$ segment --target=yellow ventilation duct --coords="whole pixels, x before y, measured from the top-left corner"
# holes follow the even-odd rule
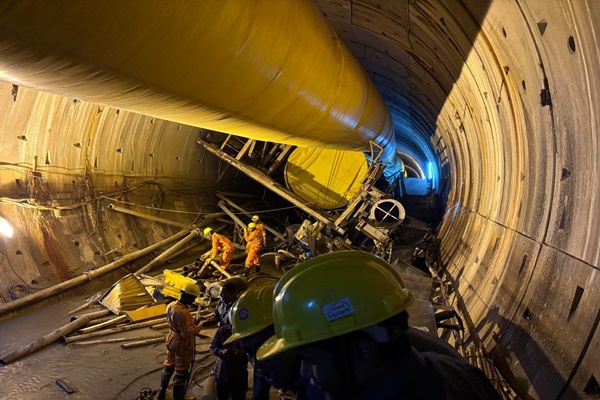
[[[311,0],[275,0],[129,1],[105,0],[101,1],[15,0],[0,3],[0,80],[80,99],[108,105],[168,120],[256,139],[310,147],[334,148],[344,150],[365,150],[371,140],[385,148],[382,160],[391,164],[396,158],[392,119],[380,95],[363,69],[343,44]]]

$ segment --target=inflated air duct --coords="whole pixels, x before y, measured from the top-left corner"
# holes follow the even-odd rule
[[[287,186],[295,193],[305,200],[324,209],[333,209],[344,206],[359,193],[362,181],[369,171],[367,162],[363,154],[359,152],[354,152],[324,149],[317,149],[297,148],[290,154],[285,167],[285,178]]]
[[[384,148],[383,162],[395,164],[396,156],[392,119],[379,93],[363,69],[328,24],[315,4],[309,0],[246,1],[240,0],[215,0],[168,2],[155,0],[140,2],[107,1],[14,0],[0,4],[0,80],[169,120],[255,139],[311,147],[364,151],[372,140]]]

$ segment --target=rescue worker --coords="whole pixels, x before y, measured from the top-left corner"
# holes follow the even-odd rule
[[[231,282],[225,282],[222,286],[219,300],[212,316],[198,325],[201,327],[210,327],[216,325],[223,326],[231,323],[230,315],[230,311],[233,305],[238,298],[238,292],[236,286]]]
[[[198,286],[193,284],[187,284],[181,291],[180,299],[169,304],[167,308],[167,321],[170,329],[166,338],[167,355],[163,363],[164,367],[161,376],[161,381],[160,386],[156,393],[156,399],[161,400],[165,399],[167,389],[171,376],[175,373],[173,381],[173,400],[184,400],[185,389],[188,378],[188,373],[193,359],[195,348],[195,337],[201,330],[202,326],[196,326],[188,308],[200,294],[200,290]]]
[[[260,252],[263,246],[263,238],[260,232],[256,227],[255,223],[252,222],[248,224],[248,228],[244,230],[244,238],[246,242],[246,247],[247,257],[245,263],[245,268],[244,275],[248,275],[252,267],[255,266],[256,270],[256,273],[260,272]]]
[[[266,230],[258,215],[255,215],[251,217],[252,221],[256,226],[256,229],[262,237],[262,243],[263,247],[266,247]]]
[[[213,231],[213,229],[209,227],[206,227],[203,232],[205,237],[212,241],[212,247],[211,251],[203,256],[205,259],[205,263],[208,263],[214,259],[220,254],[221,256],[220,266],[224,269],[228,270],[227,269],[233,257],[234,247],[230,240],[226,237]]]
[[[283,353],[292,352],[302,360],[301,374],[328,399],[423,399],[500,400],[499,396],[481,370],[470,365],[462,358],[429,351],[419,352],[413,347],[407,334],[408,326],[407,308],[414,300],[413,294],[405,288],[400,276],[388,263],[371,254],[357,251],[339,251],[309,259],[285,274],[275,287],[273,311],[275,334],[257,350],[258,363]]]
[[[275,333],[273,322],[273,292],[275,283],[249,288],[235,303],[231,311],[232,335],[224,344],[239,342],[242,348],[247,354],[250,361],[254,366],[254,386],[251,400],[268,400],[271,383],[275,388],[294,391],[297,399],[306,399],[305,387],[307,383],[301,383],[300,370],[300,360],[290,352],[269,358],[263,362],[256,362],[256,352],[261,345]],[[318,400],[318,397],[310,396],[311,400]]]
[[[211,343],[210,350],[212,354],[218,357],[214,367],[214,375],[216,383],[217,395],[218,400],[228,400],[231,393],[232,400],[245,400],[248,387],[248,374],[247,367],[248,359],[246,354],[240,347],[238,342],[224,344],[231,335],[231,324],[226,324],[217,330]]]
[[[273,301],[273,290],[276,284],[272,284],[251,288],[242,295],[240,297],[233,306],[231,313],[232,331],[234,332],[227,340],[224,344],[239,343],[241,347],[246,353],[251,363],[255,366],[254,371],[254,384],[251,400],[269,400],[270,384],[266,377],[258,371],[255,363],[256,359],[256,351],[263,342],[274,334],[272,313]]]

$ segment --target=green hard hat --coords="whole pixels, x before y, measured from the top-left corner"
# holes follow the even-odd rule
[[[407,309],[414,300],[414,296],[404,285],[399,275],[388,263],[372,254],[358,251],[340,251],[319,256],[308,260],[291,270],[277,283],[274,293],[273,312],[275,335],[269,339],[258,349],[257,356],[259,361],[296,347],[338,336],[365,328],[383,321]]]
[[[275,283],[269,284],[249,289],[235,302],[232,308],[231,321],[233,334],[227,339],[226,344],[245,338],[259,332],[273,323],[273,294]]]

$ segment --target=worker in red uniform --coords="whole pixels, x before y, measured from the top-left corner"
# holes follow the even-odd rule
[[[266,230],[264,225],[260,220],[260,219],[258,215],[254,215],[253,217],[252,215],[252,221],[255,225],[257,230],[262,238],[262,244],[264,248],[266,245]]]
[[[245,263],[245,268],[244,275],[249,275],[252,266],[255,266],[257,274],[260,270],[260,252],[263,246],[263,237],[260,231],[256,227],[255,223],[252,222],[248,224],[248,228],[244,228],[244,238],[246,241],[246,247],[247,257]]]
[[[170,329],[166,337],[167,356],[163,363],[164,367],[161,376],[161,381],[160,386],[155,395],[157,400],[165,400],[166,392],[171,376],[175,373],[173,381],[173,400],[183,400],[184,398],[188,375],[193,358],[195,349],[195,337],[201,330],[203,326],[196,326],[188,308],[200,294],[200,290],[198,286],[193,284],[188,284],[181,291],[181,295],[180,299],[169,304],[167,308],[167,321]]]
[[[234,251],[234,247],[230,239],[224,236],[213,231],[213,229],[208,227],[204,229],[204,236],[212,241],[212,248],[210,254],[206,254],[205,257],[208,256],[205,260],[205,262],[209,262],[216,258],[220,253],[221,257],[220,265],[223,269],[227,269],[232,259]]]

